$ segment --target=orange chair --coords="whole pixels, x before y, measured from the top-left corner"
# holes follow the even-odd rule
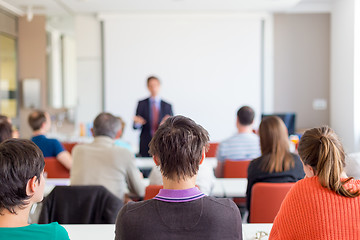
[[[144,200],[148,200],[153,198],[159,193],[160,189],[164,188],[163,187],[162,185],[150,185],[146,187],[145,192]]]
[[[44,172],[46,172],[47,179],[48,178],[68,178],[70,177],[70,173],[68,169],[63,166],[55,157],[46,157],[45,160],[45,165]]]
[[[253,185],[252,190],[251,202],[250,213],[250,223],[273,223],[274,220],[280,208],[281,204],[289,190],[295,183],[269,183],[261,182]]]
[[[224,178],[247,178],[247,173],[248,167],[251,161],[252,160],[241,160],[237,161],[229,160],[225,160],[224,167],[224,175],[223,173]]]
[[[63,142],[61,143],[66,151],[67,151],[71,154],[73,147],[79,143],[76,142]]]
[[[210,143],[210,144],[207,154],[206,152],[206,157],[216,157],[217,150],[219,143]]]

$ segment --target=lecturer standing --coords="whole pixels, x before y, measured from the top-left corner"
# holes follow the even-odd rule
[[[150,93],[150,97],[143,100],[139,101],[134,119],[134,129],[141,129],[140,140],[140,149],[139,153],[141,157],[149,157],[149,147],[148,145],[159,126],[163,122],[168,118],[173,115],[172,106],[168,103],[162,100],[159,95],[160,87],[160,81],[157,77],[151,76],[147,80],[147,86]]]

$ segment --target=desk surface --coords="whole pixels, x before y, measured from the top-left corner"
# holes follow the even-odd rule
[[[63,225],[68,232],[70,239],[74,240],[87,239],[89,240],[94,239],[114,239],[115,235],[114,230],[115,232],[115,225],[109,224],[103,225]],[[243,240],[251,240],[255,239],[256,233],[260,231],[266,232],[268,235],[270,232],[273,224],[243,224]],[[261,238],[265,240],[269,238]]]
[[[243,178],[217,178],[215,181],[214,188],[211,195],[217,197],[226,197],[230,198],[235,197],[246,197],[247,179]],[[49,194],[55,186],[59,186],[64,185],[66,186],[71,184],[69,179],[59,179],[49,178],[51,179],[46,179],[46,183],[44,193],[45,196]],[[144,180],[143,178],[144,184],[144,185],[148,186],[149,184],[149,179],[145,178]]]

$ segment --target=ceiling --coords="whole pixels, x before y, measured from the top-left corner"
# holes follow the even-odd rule
[[[330,10],[332,0],[0,0],[0,4],[4,3],[21,10],[25,13],[30,5],[34,14],[44,14],[50,16],[55,15],[92,13],[90,14],[107,13],[114,13],[124,11],[292,11],[297,12],[326,11]]]

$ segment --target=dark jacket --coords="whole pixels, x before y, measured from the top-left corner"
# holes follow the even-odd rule
[[[242,240],[242,226],[240,212],[235,203],[229,199],[219,199],[207,196],[199,199],[187,202],[165,202],[154,199],[133,203],[129,203],[122,208],[116,222],[116,240],[139,240],[143,239],[150,240],[184,240],[182,239],[205,240]]]
[[[150,142],[152,138],[151,131],[152,122],[151,121],[150,102],[150,98],[148,98],[141,101],[139,101],[136,111],[136,115],[140,116],[146,120],[146,122],[142,127],[141,133],[140,136],[140,152],[141,157],[149,157],[149,152],[148,154],[149,149],[148,145]],[[173,116],[172,105],[162,100],[161,101],[160,105],[159,118],[159,123],[160,123],[164,116],[168,115]],[[135,130],[135,126],[134,124],[134,128]]]
[[[102,186],[56,186],[53,190],[43,201],[43,205],[38,222],[46,224],[52,222],[57,222],[61,224],[114,224],[116,219],[117,214],[123,205],[122,201]]]
[[[246,195],[247,204],[247,208],[249,212],[249,218],[251,213],[250,212],[251,192],[253,185],[258,182],[282,183],[287,182],[296,182],[301,179],[303,179],[305,175],[302,163],[298,155],[292,154],[295,164],[294,168],[287,171],[281,172],[274,172],[270,173],[262,171],[262,166],[263,162],[267,159],[262,156],[256,159],[252,160],[248,168],[248,182]]]

